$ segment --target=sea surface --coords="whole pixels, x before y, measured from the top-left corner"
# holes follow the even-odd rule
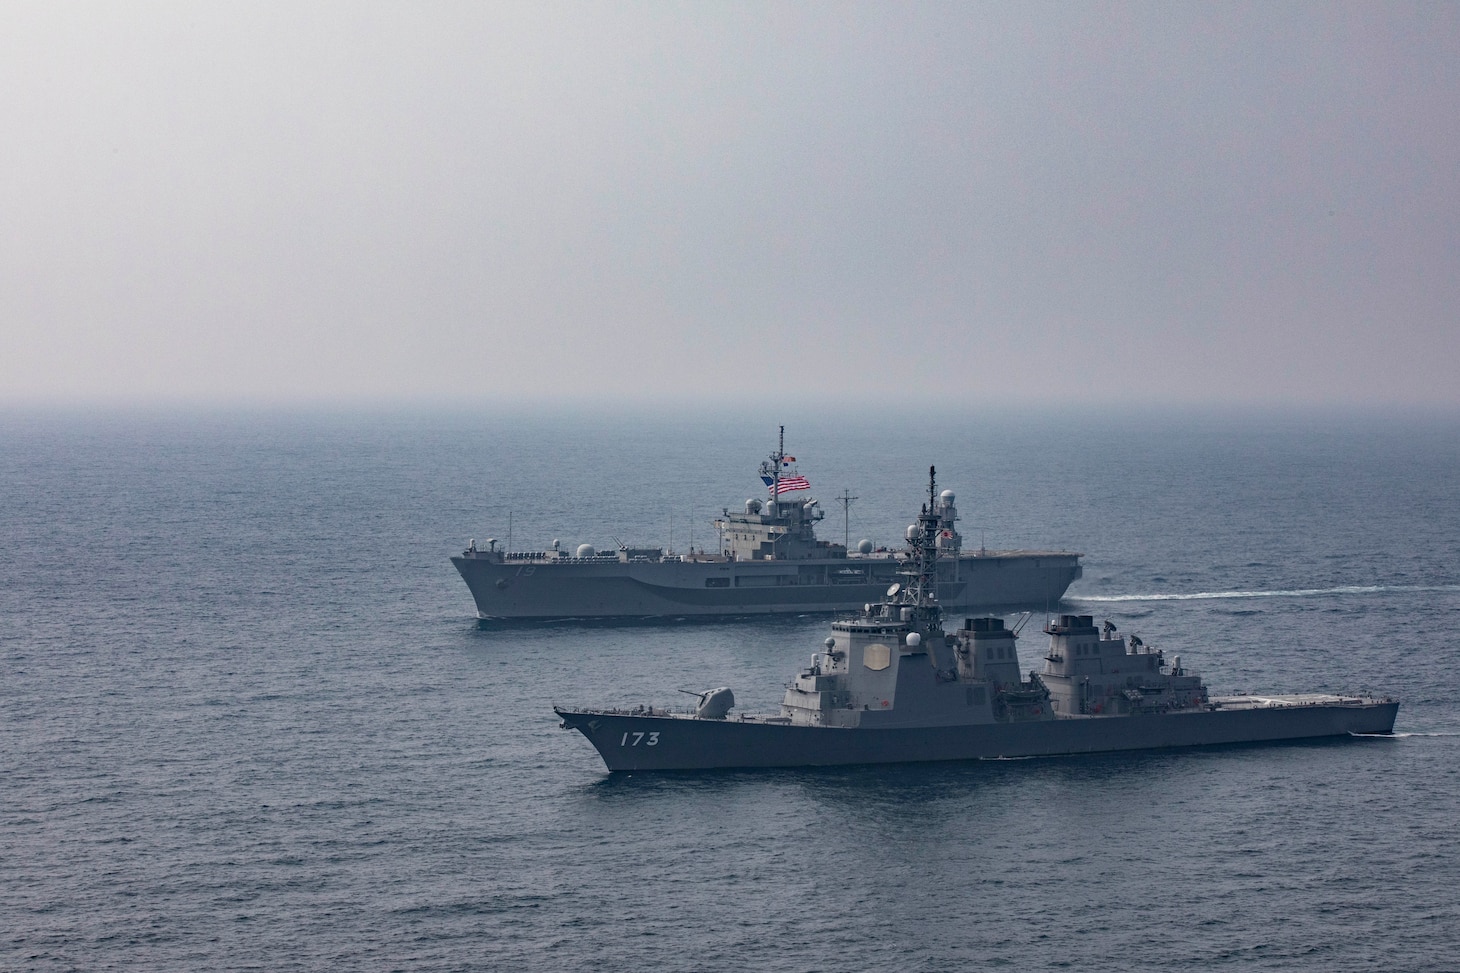
[[[730,415],[485,412],[12,412],[0,414],[0,962],[4,970],[1283,970],[1454,970],[1460,967],[1460,417],[1390,413],[930,414],[895,419],[843,413],[775,415],[761,408]],[[1106,617],[1201,672],[1215,691],[1374,691],[1403,701],[1395,737],[1091,757],[849,769],[610,777],[585,739],[557,728],[552,703],[680,705],[678,690],[730,685],[744,710],[769,709],[824,636],[824,617],[629,625],[550,624],[482,627],[447,555],[492,536],[521,550],[592,543],[714,544],[709,518],[760,493],[755,466],[776,444],[777,423],[828,512],[821,536],[893,544],[916,510],[930,464],[957,495],[967,544],[1082,550],[1087,570],[1058,609]],[[1025,670],[1040,664],[1042,611],[1019,642]]]

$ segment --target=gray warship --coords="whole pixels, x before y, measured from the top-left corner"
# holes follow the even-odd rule
[[[815,527],[826,515],[818,500],[789,497],[809,490],[809,481],[791,467],[796,460],[785,453],[783,425],[778,448],[758,469],[769,497],[747,500],[742,511],[726,509],[712,523],[719,535],[719,551],[675,554],[664,549],[619,545],[603,552],[588,544],[579,545],[570,555],[555,543],[549,551],[515,552],[500,549],[495,538],[480,549],[474,540],[453,562],[473,595],[480,620],[602,619],[752,615],[849,611],[880,597],[915,555],[913,549],[877,549],[865,539],[854,547],[816,538]],[[941,604],[971,610],[1026,607],[1043,609],[1056,603],[1082,572],[1079,552],[1044,550],[962,550],[954,492],[946,491],[938,498],[936,536],[940,557],[936,589]]]
[[[955,634],[944,634],[936,580],[942,520],[931,469],[929,498],[910,533],[918,556],[879,601],[852,617],[835,620],[823,648],[788,687],[778,714],[730,716],[735,696],[726,686],[699,694],[699,705],[686,713],[657,709],[555,709],[564,728],[581,732],[600,753],[609,771],[660,771],[898,763],[1073,754],[1261,742],[1392,732],[1399,704],[1391,699],[1323,694],[1211,696],[1200,677],[1134,636],[1123,638],[1108,621],[1097,629],[1093,616],[1064,614],[1044,627],[1051,640],[1043,671],[1021,676],[1015,645],[1018,632],[998,617],[969,617]]]

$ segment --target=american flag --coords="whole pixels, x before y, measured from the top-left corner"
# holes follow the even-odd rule
[[[798,474],[789,476],[782,476],[779,481],[777,494],[810,489],[810,484],[806,477]]]

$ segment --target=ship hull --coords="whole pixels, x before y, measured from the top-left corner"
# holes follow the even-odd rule
[[[1399,703],[1387,701],[1351,702],[1224,710],[1220,708],[1153,715],[1068,718],[1024,722],[934,727],[841,728],[730,720],[714,721],[672,716],[556,709],[566,728],[578,730],[595,746],[610,771],[662,771],[905,763],[1045,756],[1271,742],[1392,732]]]
[[[900,563],[892,559],[825,559],[794,561],[677,560],[629,562],[601,559],[524,560],[471,554],[451,558],[474,597],[478,617],[485,620],[602,619],[791,614],[846,611],[883,599],[889,584],[900,579]],[[1078,553],[1009,551],[961,555],[951,579],[939,583],[939,600],[948,610],[1053,607],[1082,572]]]

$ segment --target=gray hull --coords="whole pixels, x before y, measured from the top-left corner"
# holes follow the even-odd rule
[[[899,579],[900,563],[890,559],[829,559],[786,561],[669,560],[620,562],[615,560],[563,558],[555,561],[504,558],[471,553],[451,558],[474,597],[479,618],[498,620],[573,618],[627,619],[632,618],[754,615],[849,611],[883,598],[890,583]],[[939,582],[939,600],[948,609],[1043,608],[1054,606],[1082,572],[1078,553],[1046,551],[1003,551],[961,555],[944,569],[951,580]]]
[[[1399,703],[1373,702],[1225,710],[1220,708],[1160,715],[1085,717],[981,725],[902,728],[841,728],[586,711],[557,710],[565,728],[580,730],[598,750],[610,771],[652,771],[821,766],[946,761],[1074,754],[1267,742],[1392,732]]]

